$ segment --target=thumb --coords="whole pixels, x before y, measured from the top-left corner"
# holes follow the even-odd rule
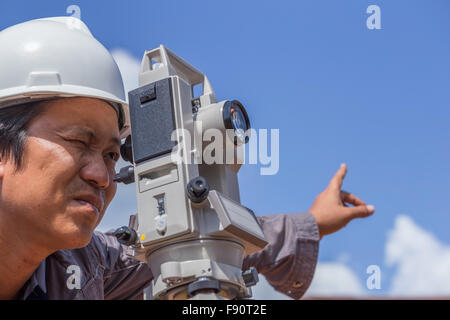
[[[346,208],[347,212],[349,213],[352,218],[362,218],[367,217],[373,214],[375,210],[375,207],[372,205],[361,205],[359,206]]]

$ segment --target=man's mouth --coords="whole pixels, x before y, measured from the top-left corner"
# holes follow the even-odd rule
[[[103,202],[99,197],[92,195],[82,195],[74,198],[77,202],[85,206],[89,207],[99,215],[103,206]]]

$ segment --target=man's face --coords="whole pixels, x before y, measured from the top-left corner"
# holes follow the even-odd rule
[[[0,169],[1,188],[0,201],[0,214],[10,214],[16,222],[15,227],[26,233],[32,232],[37,241],[49,248],[66,249],[83,247],[89,243],[94,229],[100,222],[106,209],[116,192],[116,184],[113,180],[115,173],[115,165],[120,153],[120,143],[117,113],[109,104],[101,100],[89,98],[63,98],[44,102],[44,112],[30,122],[23,157],[23,168],[19,171],[14,173],[14,163],[1,158]]]

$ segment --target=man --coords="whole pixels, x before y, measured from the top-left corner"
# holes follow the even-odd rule
[[[139,299],[153,277],[147,265],[127,256],[124,249],[113,236],[93,231],[101,220],[116,191],[116,184],[113,179],[119,154],[120,139],[129,133],[128,107],[124,99],[123,85],[117,65],[104,47],[96,41],[82,22],[63,17],[34,20],[0,31],[0,62],[3,68],[0,83],[0,212],[0,299]],[[269,243],[263,250],[245,258],[243,267],[255,266],[276,289],[294,298],[300,298],[309,286],[313,276],[318,254],[318,244],[321,237],[339,230],[355,217],[366,217],[374,212],[374,206],[368,206],[356,196],[340,190],[347,168],[343,164],[324,191],[318,196],[308,212],[284,215],[262,216],[259,220]],[[69,285],[69,271],[74,265],[81,270],[81,288],[74,288]],[[347,207],[344,203],[351,203],[355,207]]]

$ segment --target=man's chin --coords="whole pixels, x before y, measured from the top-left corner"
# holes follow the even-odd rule
[[[60,248],[64,250],[76,249],[86,247],[92,239],[93,229],[92,227],[78,227],[68,231],[69,230],[60,235],[61,243]]]

